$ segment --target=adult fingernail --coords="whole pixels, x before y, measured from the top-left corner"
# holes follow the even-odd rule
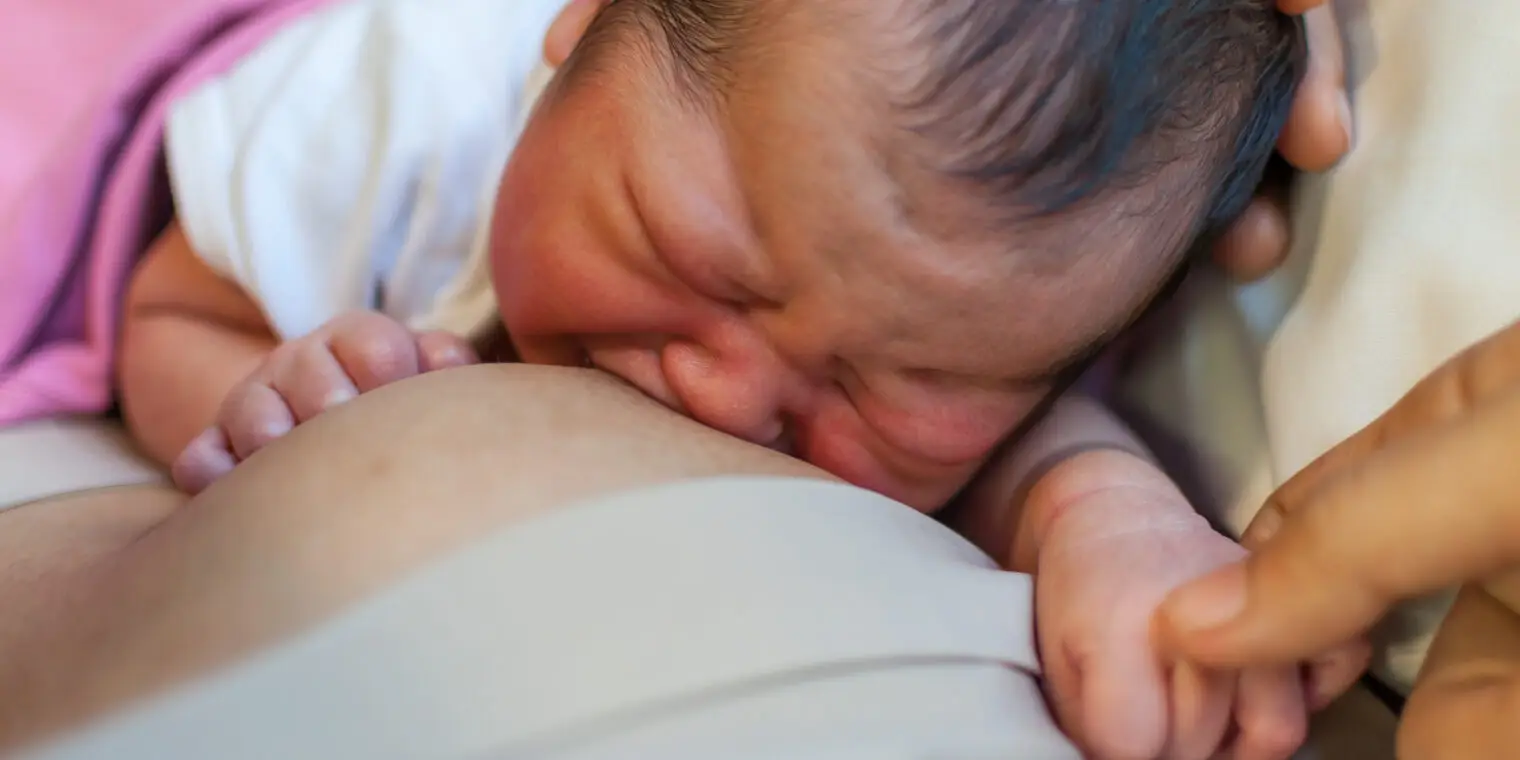
[[[1266,506],[1255,517],[1242,537],[1242,543],[1251,548],[1268,541],[1279,531],[1283,523],[1282,515],[1275,507]]]
[[[1173,594],[1167,605],[1168,616],[1174,628],[1183,633],[1200,632],[1220,627],[1240,616],[1246,606],[1246,578],[1244,566],[1237,563],[1217,571],[1183,587]]]

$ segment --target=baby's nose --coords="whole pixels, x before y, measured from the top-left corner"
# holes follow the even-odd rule
[[[754,443],[769,446],[778,445],[783,437],[789,387],[793,385],[787,366],[768,351],[730,351],[717,352],[693,343],[675,342],[666,345],[662,353],[665,376],[687,413],[699,422]]]

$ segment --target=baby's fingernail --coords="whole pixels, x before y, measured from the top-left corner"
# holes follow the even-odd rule
[[[325,397],[323,401],[323,409],[329,409],[348,402],[354,399],[357,396],[353,389],[340,387],[330,390]]]
[[[1308,668],[1307,687],[1307,699],[1310,709],[1316,710],[1323,709],[1348,690],[1368,667],[1370,654],[1367,648],[1352,648],[1339,650],[1312,662]]]
[[[1341,684],[1336,676],[1329,676],[1316,673],[1311,673],[1308,679],[1306,699],[1306,705],[1310,711],[1322,710],[1336,700],[1344,690],[1345,685]]]
[[[1345,146],[1348,153],[1353,149],[1355,142],[1355,121],[1352,107],[1348,93],[1341,91],[1339,102],[1339,115],[1345,135]]]
[[[1267,506],[1258,513],[1242,537],[1242,541],[1247,547],[1252,548],[1269,540],[1279,531],[1283,523],[1282,515],[1275,507]]]
[[[1219,627],[1235,619],[1244,611],[1246,603],[1246,577],[1244,567],[1238,563],[1216,571],[1210,575],[1184,586],[1173,594],[1167,605],[1168,616],[1173,626],[1181,632],[1199,632]]]

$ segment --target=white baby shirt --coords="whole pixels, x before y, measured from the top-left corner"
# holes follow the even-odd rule
[[[1520,4],[1510,0],[1375,0],[1351,37],[1363,75],[1356,91],[1357,146],[1332,173],[1303,182],[1295,214],[1295,248],[1285,269],[1262,284],[1235,289],[1218,280],[1194,283],[1179,330],[1130,381],[1129,394],[1168,435],[1192,442],[1204,498],[1222,524],[1239,533],[1273,487],[1381,414],[1422,378],[1456,353],[1520,318],[1520,140],[1514,126],[1520,107]],[[1410,686],[1447,606],[1445,596],[1407,605],[1393,618],[1376,666],[1396,687]],[[1461,510],[1463,503],[1426,504],[1432,510]]]
[[[444,329],[467,336],[489,326],[497,310],[489,278],[486,246],[496,185],[533,102],[547,78],[540,58],[545,32],[565,0],[345,0],[290,24],[229,71],[174,103],[166,130],[167,163],[179,222],[198,255],[215,271],[236,282],[259,304],[279,337],[297,338],[346,310],[378,310],[416,329]]]

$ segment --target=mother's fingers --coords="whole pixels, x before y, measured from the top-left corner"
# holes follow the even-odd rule
[[[1325,6],[1328,0],[1278,0],[1277,5],[1282,12],[1292,14],[1300,14],[1313,9]]]
[[[1330,167],[1351,149],[1353,122],[1345,81],[1345,64],[1339,31],[1333,14],[1327,5],[1305,13],[1304,18],[1309,47],[1308,67],[1297,91],[1288,120],[1278,143],[1278,149],[1294,166],[1307,171],[1319,171]]]
[[[1520,389],[1520,322],[1516,322],[1455,356],[1425,378],[1380,417],[1297,473],[1272,495],[1242,537],[1242,544],[1252,549],[1271,538],[1285,517],[1301,509],[1304,503],[1316,500],[1316,493],[1323,483],[1368,458],[1376,451],[1420,431],[1446,424],[1472,412],[1473,408],[1493,397]]]
[[[1273,272],[1287,258],[1290,242],[1290,224],[1281,198],[1266,194],[1259,194],[1238,218],[1234,220],[1214,244],[1212,251],[1215,262],[1237,282],[1253,282]]]
[[[1497,747],[1520,745],[1520,658],[1520,615],[1475,586],[1464,587],[1430,650],[1417,685],[1404,710],[1399,739],[1399,757],[1409,760],[1439,760],[1494,756]]]
[[[1391,443],[1326,481],[1286,518],[1276,536],[1241,563],[1227,567],[1176,591],[1159,610],[1163,628],[1180,654],[1208,666],[1229,668],[1302,660],[1366,632],[1394,602],[1497,572],[1520,559],[1520,421],[1519,389],[1480,404],[1465,417]]]
[[[558,67],[566,61],[577,45],[595,17],[612,0],[569,0],[561,11],[559,16],[546,34],[543,50],[545,59],[550,66]]]

